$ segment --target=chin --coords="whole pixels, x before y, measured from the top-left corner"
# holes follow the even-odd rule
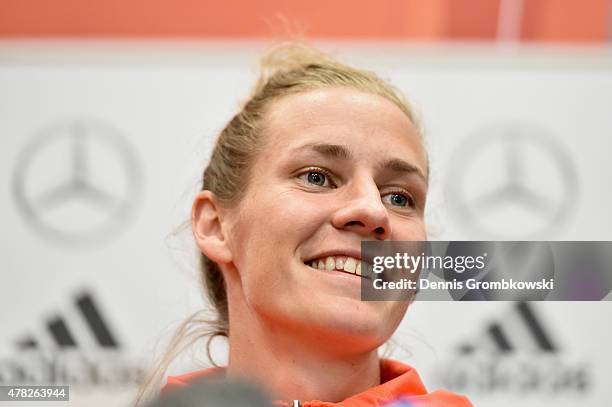
[[[336,329],[329,331],[329,335],[319,338],[319,344],[326,338],[330,347],[335,348],[337,354],[358,354],[373,351],[384,344],[390,337],[392,333],[383,332],[378,329],[372,329],[369,327],[353,327],[335,327]]]
[[[326,348],[335,353],[355,354],[374,350],[386,342],[391,336],[399,324],[405,312],[407,305],[397,302],[364,302],[358,297],[339,296],[334,293],[315,291],[307,294],[293,295],[263,296],[251,299],[251,307],[261,316],[280,329],[293,331],[303,339],[314,344],[320,348]]]
[[[369,351],[377,348],[386,342],[391,336],[397,327],[398,323],[393,323],[394,319],[388,315],[384,315],[376,310],[368,309],[364,307],[357,307],[351,312],[332,312],[320,313],[313,317],[316,319],[310,325],[312,330],[316,325],[316,335],[314,336],[319,343],[326,342],[333,346],[341,346],[343,351],[347,353],[353,353]]]

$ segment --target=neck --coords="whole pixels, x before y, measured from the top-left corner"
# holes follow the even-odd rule
[[[320,400],[330,402],[338,402],[380,383],[380,368],[378,355],[376,349],[360,353],[336,355],[322,345],[320,335],[313,340],[312,335],[299,335],[292,329],[282,328],[263,319],[245,304],[242,298],[233,298],[230,307],[231,328],[229,338],[229,361],[226,375],[245,377],[261,386],[275,399],[288,401],[295,400]]]

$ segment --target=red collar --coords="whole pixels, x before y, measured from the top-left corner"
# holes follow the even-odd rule
[[[415,369],[400,362],[388,359],[380,359],[381,384],[373,387],[337,403],[327,402],[316,400],[301,402],[302,407],[365,407],[380,406],[395,399],[400,398],[409,402],[414,406],[471,407],[471,403],[465,397],[443,390],[428,393],[418,374]],[[192,380],[203,377],[222,376],[226,373],[223,367],[204,369],[178,376],[169,376],[166,384],[161,391],[166,392],[173,389],[186,386]],[[290,402],[278,401],[274,404],[280,407],[291,406]]]

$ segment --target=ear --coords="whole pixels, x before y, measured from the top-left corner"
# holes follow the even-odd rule
[[[192,208],[192,229],[196,243],[202,252],[210,259],[218,264],[222,264],[231,262],[233,257],[226,238],[226,232],[223,228],[223,210],[215,196],[211,191],[205,190],[198,193],[195,198]]]

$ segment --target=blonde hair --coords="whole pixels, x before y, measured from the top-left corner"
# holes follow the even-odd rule
[[[213,192],[223,206],[231,208],[241,200],[249,183],[249,170],[258,153],[263,147],[262,125],[268,108],[272,102],[289,95],[327,87],[344,87],[381,96],[389,100],[402,110],[420,132],[420,126],[410,105],[396,89],[373,73],[351,67],[312,47],[301,44],[289,43],[274,47],[264,55],[260,63],[260,76],[252,93],[241,109],[223,129],[217,139],[208,165],[203,174],[201,189]],[[137,398],[137,405],[148,394],[155,393],[168,367],[179,354],[199,339],[208,336],[207,355],[214,366],[210,353],[210,341],[217,336],[227,337],[229,333],[228,305],[224,278],[217,264],[202,254],[200,258],[203,287],[213,306],[216,316],[213,320],[202,318],[197,312],[182,323],[168,345],[168,349],[142,385]]]

